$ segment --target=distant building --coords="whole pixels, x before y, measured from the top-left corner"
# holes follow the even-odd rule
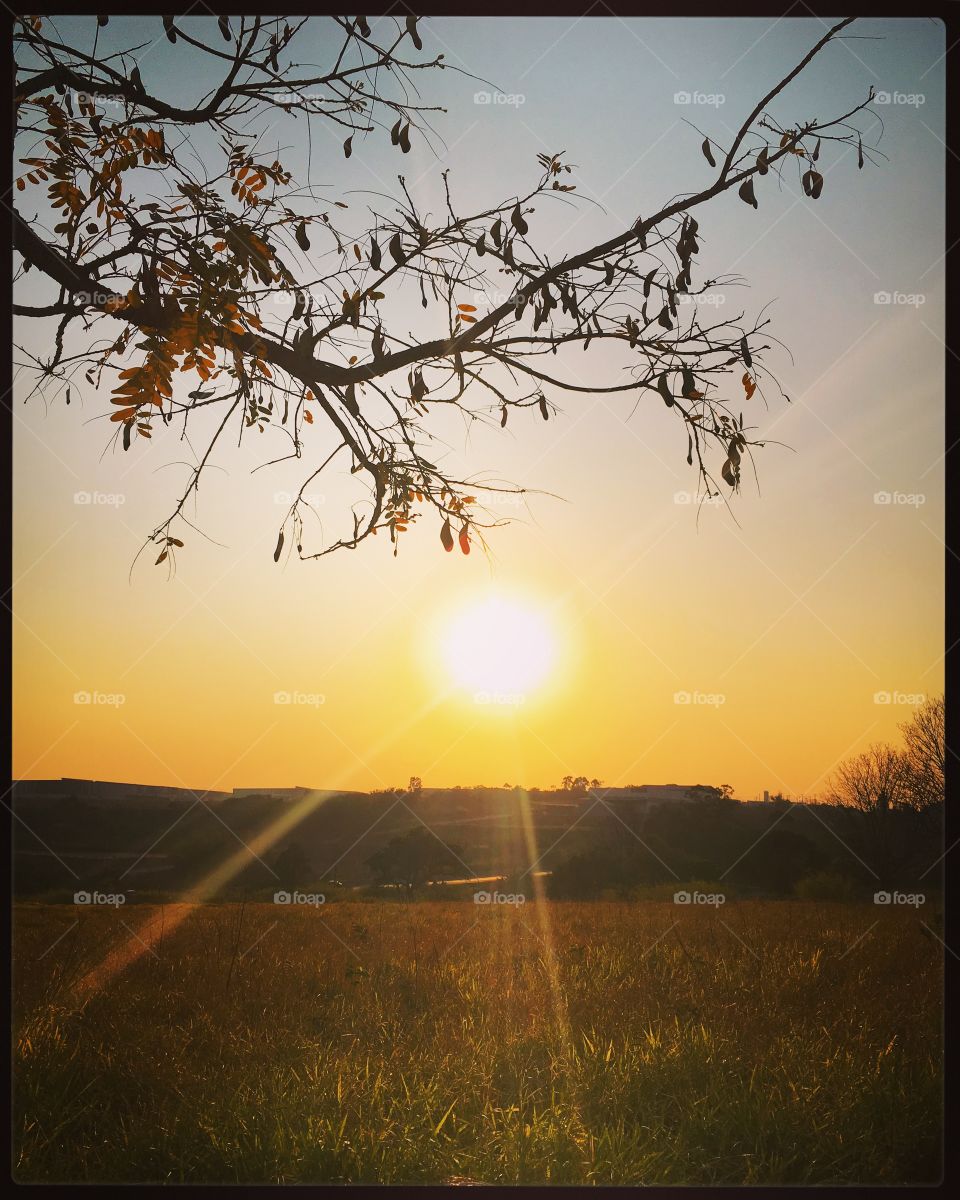
[[[262,796],[285,801],[297,801],[314,794],[324,794],[315,789],[303,786],[296,786],[292,787],[285,787],[234,788],[228,799],[238,799],[251,796]]]
[[[47,799],[81,799],[97,802],[120,802],[132,799],[167,803],[171,802],[194,803],[199,800],[217,802],[227,797],[228,793],[202,790],[195,791],[188,788],[69,778],[42,780],[18,780],[13,782],[12,789],[13,799],[20,801],[31,801]]]

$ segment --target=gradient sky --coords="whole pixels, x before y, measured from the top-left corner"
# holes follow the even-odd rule
[[[630,414],[633,398],[551,394],[563,410],[556,422],[517,412],[503,433],[441,423],[451,464],[547,492],[491,536],[492,558],[443,554],[433,523],[409,533],[396,560],[385,537],[314,563],[272,562],[284,494],[303,481],[283,465],[249,475],[261,445],[223,456],[202,490],[196,516],[216,545],[191,537],[172,581],[145,556],[127,578],[139,546],[175,500],[192,448],[171,438],[104,453],[106,397],[47,405],[15,386],[14,775],[26,777],[79,776],[215,788],[273,785],[361,788],[395,785],[418,773],[427,785],[517,782],[546,787],[568,773],[598,776],[607,784],[729,782],[743,799],[765,790],[816,795],[840,757],[895,734],[910,705],[875,703],[876,693],[932,694],[943,689],[943,476],[944,28],[936,20],[857,21],[854,39],[830,47],[773,108],[782,122],[846,112],[869,88],[924,101],[881,105],[884,162],[857,172],[855,155],[824,151],[824,196],[806,201],[795,182],[758,181],[758,212],[729,194],[702,211],[698,279],[735,272],[750,285],[724,291],[725,315],[772,306],[773,331],[789,348],[766,357],[793,403],[753,401],[752,416],[772,443],[759,454],[760,492],[747,480],[734,512],[676,502],[696,487],[680,425],[655,401]],[[704,132],[724,143],[757,100],[824,32],[819,20],[630,20],[440,19],[421,22],[426,55],[438,51],[522,104],[475,104],[474,94],[491,88],[451,71],[418,78],[424,97],[449,109],[433,118],[436,154],[419,139],[402,165],[382,137],[358,142],[345,163],[337,131],[315,149],[314,177],[362,211],[365,190],[387,191],[400,168],[425,210],[440,211],[443,168],[466,209],[503,199],[537,179],[536,153],[566,150],[580,195],[602,205],[543,205],[532,220],[554,253],[580,250],[709,178],[699,147]],[[495,588],[550,616],[561,654],[550,682],[515,708],[479,706],[452,688],[436,654],[446,621]],[[187,63],[161,41],[140,64],[145,83],[197,87]],[[317,488],[330,521],[354,497],[351,480],[332,476]],[[285,127],[282,160],[301,178],[303,149]],[[322,705],[276,705],[275,692],[322,694]],[[123,695],[122,706],[75,704],[82,691]],[[678,705],[676,692],[722,694],[722,705]],[[678,105],[680,91],[723,96],[722,105]],[[875,293],[920,294],[922,304],[876,304]],[[122,496],[122,504],[76,504],[76,493]],[[922,503],[877,504],[878,492],[922,496]],[[37,328],[18,331],[29,347],[50,334]]]

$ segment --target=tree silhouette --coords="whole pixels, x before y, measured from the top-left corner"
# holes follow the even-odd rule
[[[423,49],[429,35],[415,15],[368,23],[366,18],[191,18],[190,31],[173,18],[137,18],[137,45],[100,16],[67,41],[42,17],[15,18],[17,177],[15,314],[49,328],[48,357],[18,347],[40,393],[51,400],[92,389],[111,397],[114,438],[124,448],[165,433],[185,438],[203,413],[204,438],[183,494],[150,535],[157,562],[172,565],[192,524],[185,507],[217,452],[257,431],[278,430],[286,450],[264,461],[291,460],[305,477],[279,529],[274,558],[293,545],[301,558],[315,558],[384,530],[394,544],[422,515],[433,513],[444,549],[467,552],[497,520],[483,501],[499,488],[450,476],[429,459],[433,413],[454,408],[471,421],[501,424],[527,408],[550,420],[559,394],[622,394],[668,407],[681,425],[680,443],[704,493],[739,489],[742,460],[763,444],[750,401],[777,383],[764,365],[767,320],[734,317],[701,324],[698,304],[679,310],[678,296],[704,293],[721,281],[695,278],[703,207],[731,189],[756,209],[768,176],[789,177],[814,201],[823,189],[820,147],[869,155],[855,121],[874,95],[834,118],[779,124],[767,107],[850,22],[838,21],[756,105],[725,146],[708,134],[700,146],[711,175],[702,186],[703,160],[691,162],[692,191],[657,205],[598,244],[550,257],[535,244],[540,203],[573,199],[572,166],[561,152],[538,154],[536,175],[498,203],[471,210],[444,172],[446,212],[432,221],[400,175],[396,208],[364,220],[292,174],[262,146],[264,129],[309,131],[317,120],[342,127],[345,157],[361,150],[359,134],[386,133],[401,156],[429,132],[429,106],[411,102],[413,77],[448,67]],[[138,67],[137,54],[160,33],[203,57],[212,87],[196,107],[183,107],[153,59]],[[327,537],[311,517],[308,489],[323,471],[342,465],[367,483],[367,499],[348,508],[339,535]],[[563,368],[569,354],[602,343],[619,350],[619,375],[573,383]],[[305,69],[295,56],[310,26],[325,20],[325,66]],[[421,341],[409,332],[410,305],[422,305],[433,335]],[[482,315],[468,299],[477,289],[503,291],[510,293]],[[202,155],[189,156],[187,135],[204,138]]]
[[[410,888],[423,884],[433,878],[450,877],[465,867],[460,858],[463,849],[458,845],[447,845],[425,827],[419,826],[404,834],[396,836],[367,859],[366,863],[378,883],[402,884]]]
[[[926,700],[900,727],[904,737],[907,766],[907,785],[911,804],[919,811],[935,810],[944,803],[945,795],[945,765],[946,757],[944,696],[940,695]]]

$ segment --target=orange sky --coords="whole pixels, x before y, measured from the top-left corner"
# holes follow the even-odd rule
[[[543,786],[580,772],[608,783],[731,783],[743,799],[764,790],[816,794],[838,759],[874,740],[894,737],[912,696],[942,690],[943,557],[942,182],[942,66],[931,69],[923,109],[886,111],[882,187],[842,166],[817,212],[770,188],[757,214],[731,196],[704,218],[704,273],[738,272],[752,283],[729,302],[754,313],[773,298],[776,330],[795,355],[770,358],[793,404],[774,399],[750,414],[772,443],[758,457],[762,496],[748,480],[734,513],[682,502],[696,483],[668,412],[653,404],[630,416],[631,400],[562,395],[558,420],[516,419],[505,434],[441,424],[453,461],[562,496],[497,510],[518,520],[491,535],[492,557],[445,555],[433,524],[409,533],[397,560],[385,540],[311,564],[271,560],[286,493],[302,482],[283,466],[249,475],[267,443],[228,456],[206,482],[196,515],[216,545],[191,536],[172,579],[142,559],[128,582],[131,561],[183,481],[192,449],[172,438],[106,455],[102,398],[46,409],[15,390],[14,771],[21,777],[80,776],[215,788],[273,785],[361,788],[395,785],[418,773],[427,785],[517,782]],[[544,146],[569,146],[586,194],[602,196],[607,209],[560,233],[576,250],[629,214],[702,180],[697,140],[675,110],[677,80],[651,60],[643,137],[648,157],[624,156],[616,125],[598,132],[568,109],[556,112],[558,78],[588,45],[605,50],[605,105],[637,84],[613,23],[585,21],[580,43],[559,42],[547,67],[528,75],[522,112],[473,107],[466,83],[448,81],[447,144],[454,143],[458,114],[476,126],[469,142],[436,163],[421,146],[424,195],[438,190],[443,166],[464,186],[491,187],[481,164],[505,145],[503,173],[526,171]],[[518,705],[477,704],[446,671],[439,649],[447,622],[494,589],[550,620],[558,650],[554,671]],[[886,38],[829,79],[812,79],[797,104],[857,101],[875,75],[905,89],[942,51],[942,28],[918,22],[872,22]],[[810,22],[786,21],[769,35],[763,72],[723,74],[746,36],[733,22],[699,23],[687,49],[729,92],[723,108],[696,117],[721,133],[781,63],[791,63],[810,41]],[[502,62],[493,41],[466,22],[444,21],[437,31],[482,74],[507,76],[531,59],[521,28]],[[332,520],[352,498],[352,479],[330,476],[317,505]],[[679,22],[656,22],[644,39],[670,64]],[[369,163],[351,161],[343,186],[373,186]],[[920,305],[877,305],[880,290],[924,294]],[[893,237],[911,213],[910,238]],[[276,703],[278,692],[311,702]]]

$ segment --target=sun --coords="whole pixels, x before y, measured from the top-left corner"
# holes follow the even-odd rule
[[[490,703],[507,703],[525,698],[543,684],[555,663],[556,643],[547,615],[521,603],[498,595],[493,595],[460,611],[449,624],[445,632],[442,649],[447,671],[454,684],[483,697]]]

